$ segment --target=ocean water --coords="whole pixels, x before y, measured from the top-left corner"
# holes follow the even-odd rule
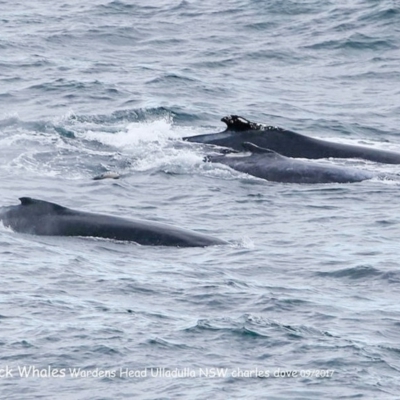
[[[227,240],[229,245],[200,248],[149,247],[109,240],[20,235],[0,225],[0,264],[3,279],[0,291],[0,397],[6,399],[175,399],[179,398],[202,399],[399,399],[400,345],[400,276],[399,253],[400,231],[400,167],[358,160],[320,160],[324,163],[355,166],[389,176],[352,184],[297,185],[267,182],[231,170],[225,166],[202,162],[207,150],[203,145],[182,142],[181,137],[224,130],[220,118],[231,113],[319,138],[400,151],[400,5],[391,0],[283,1],[228,0],[224,2],[182,0],[136,1],[4,1],[0,1],[0,174],[2,185],[0,206],[17,204],[19,197],[30,196],[82,210],[165,222]],[[107,171],[119,172],[121,180],[92,181],[94,176]]]

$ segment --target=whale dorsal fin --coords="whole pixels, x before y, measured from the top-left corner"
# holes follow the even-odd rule
[[[231,116],[226,116],[221,119],[221,121],[226,123],[227,127],[227,130],[236,131],[240,132],[241,131],[277,131],[292,134],[294,133],[277,126],[269,126],[253,122],[250,121],[240,116],[234,115],[229,115]]]
[[[244,142],[243,141],[242,146],[244,149],[253,153],[266,154],[279,154],[274,151],[269,149],[260,147],[250,142]]]
[[[22,197],[18,199],[21,201],[21,205],[25,206],[30,205],[36,204],[37,203],[42,201],[34,199],[33,199],[29,197]]]
[[[231,115],[229,116],[224,117],[220,120],[225,123],[226,123],[228,131],[229,130],[240,131],[257,130],[261,130],[265,127],[263,125],[252,122],[240,116],[235,115]]]
[[[28,197],[23,197],[19,198],[20,201],[22,206],[41,206],[50,208],[54,211],[62,211],[66,210],[66,208],[57,204],[41,200],[35,199]]]

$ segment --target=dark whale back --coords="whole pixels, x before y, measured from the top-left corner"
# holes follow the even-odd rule
[[[374,176],[369,172],[351,168],[347,168],[323,164],[313,161],[296,159],[287,157],[269,149],[262,148],[252,143],[245,142],[241,145],[246,151],[250,151],[251,155],[240,154],[234,153],[226,155],[222,155],[208,156],[207,160],[211,162],[220,163],[224,164],[236,170],[253,176],[271,181],[286,183],[341,183],[358,182],[363,180],[372,178]]]
[[[226,123],[227,129],[220,133],[193,136],[184,138],[185,141],[204,143],[225,147],[229,147],[238,151],[242,149],[242,142],[250,142],[258,146],[272,150],[287,157],[316,159],[323,158],[360,158],[383,163],[400,164],[400,154],[394,152],[376,149],[363,146],[350,145],[326,141],[310,137],[288,130],[279,127],[267,126],[249,121],[242,117],[236,115],[233,115],[222,118],[222,121]]]
[[[0,219],[6,227],[10,227],[17,232],[39,235],[62,236],[76,236],[97,237],[131,241],[144,245],[156,245],[186,247],[200,247],[219,244],[225,244],[226,242],[195,232],[160,223],[150,221],[134,220],[100,214],[91,213],[74,210],[49,202],[22,196],[20,205],[7,207],[0,214]]]

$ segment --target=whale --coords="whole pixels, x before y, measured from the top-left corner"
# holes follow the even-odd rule
[[[275,126],[268,126],[253,122],[236,115],[230,115],[221,119],[227,126],[225,131],[218,133],[206,134],[187,137],[182,138],[185,141],[216,145],[217,146],[226,147],[241,151],[243,142],[250,142],[260,147],[270,149],[284,156],[295,158],[320,159],[321,158],[352,158],[363,159],[381,163],[394,164],[400,164],[400,153],[372,148],[370,147],[337,143],[307,136]]]
[[[344,183],[359,182],[364,180],[373,178],[374,175],[370,172],[353,168],[347,168],[322,164],[315,161],[305,160],[300,160],[284,156],[272,150],[260,147],[250,142],[244,142],[241,147],[251,154],[234,152],[226,154],[209,155],[205,159],[205,161],[224,164],[235,170],[263,179],[274,182],[310,184],[323,183]]]
[[[205,247],[205,246],[226,244],[227,242],[203,234],[157,222],[141,220],[127,219],[119,217],[75,210],[53,203],[28,197],[21,197],[19,205],[0,207],[0,219],[5,227],[10,228],[16,232],[37,235],[60,236],[73,236],[103,238],[135,242],[142,245],[188,247]]]

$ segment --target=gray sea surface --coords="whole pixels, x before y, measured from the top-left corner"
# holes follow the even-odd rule
[[[381,177],[359,183],[299,185],[268,182],[232,170],[226,166],[202,162],[209,148],[200,144],[182,142],[181,137],[223,130],[222,116],[234,114],[315,137],[400,152],[400,5],[394,1],[282,1],[228,0],[223,2],[186,0],[130,1],[4,1],[0,1],[0,178],[2,183],[0,207],[19,203],[18,197],[29,196],[80,210],[164,222],[227,240],[228,245],[199,248],[152,247],[101,239],[34,236],[16,233],[0,224],[0,397],[6,399],[265,399],[399,399],[400,382],[400,270],[399,253],[400,231],[400,165],[388,165],[360,160],[324,159],[320,163],[350,166],[375,172]],[[109,171],[120,173],[120,180],[92,181],[93,176]]]

